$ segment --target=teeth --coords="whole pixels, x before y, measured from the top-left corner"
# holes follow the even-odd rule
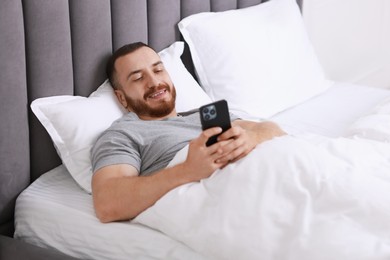
[[[166,91],[164,90],[157,92],[151,95],[150,97],[153,98],[164,93]]]

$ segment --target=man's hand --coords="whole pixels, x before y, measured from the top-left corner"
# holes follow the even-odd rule
[[[205,178],[209,177],[214,171],[225,166],[227,163],[219,160],[223,155],[223,151],[222,147],[231,141],[222,141],[210,146],[206,146],[206,142],[210,137],[221,133],[222,129],[218,127],[214,127],[206,130],[201,133],[199,137],[191,141],[189,145],[189,148],[186,160],[183,164],[183,172],[190,177],[192,181],[198,181]]]
[[[222,147],[222,152],[216,162],[217,163],[226,164],[231,162],[235,162],[240,159],[244,157],[248,154],[259,144],[265,141],[270,140],[275,137],[281,136],[286,134],[278,125],[272,122],[260,122],[260,123],[249,121],[237,120],[232,123],[232,128],[221,134],[218,138],[218,142],[226,142]]]

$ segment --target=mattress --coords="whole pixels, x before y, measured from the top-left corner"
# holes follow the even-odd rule
[[[201,255],[182,244],[157,231],[138,224],[127,221],[103,224],[96,218],[92,203],[92,197],[84,192],[73,180],[64,166],[60,166],[42,175],[18,197],[15,212],[15,238],[43,247],[55,248],[69,255],[86,259],[202,259]],[[341,136],[351,124],[381,101],[390,96],[390,91],[342,83],[337,83],[326,92],[299,105],[275,115],[271,119],[277,122],[290,134],[298,134],[308,132],[332,137]]]

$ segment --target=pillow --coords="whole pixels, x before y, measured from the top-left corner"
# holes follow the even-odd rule
[[[31,105],[32,110],[49,134],[63,163],[76,182],[87,192],[91,194],[91,186],[92,170],[90,152],[93,145],[98,136],[116,120],[126,113],[126,110],[120,105],[108,80],[106,80],[100,87],[87,98],[79,96],[57,96],[42,98],[33,101]],[[200,106],[211,101],[209,98],[185,68],[181,61],[180,57],[184,48],[184,42],[178,42],[159,53],[177,89],[177,107],[178,111],[186,111]]]
[[[112,122],[119,118],[125,113],[125,109],[120,105],[108,80],[106,80],[100,87],[87,98],[79,96],[56,96],[38,99],[33,101],[31,105],[32,110],[49,134],[62,161],[76,182],[85,190],[90,193],[91,191],[91,179],[92,175],[90,151],[95,141],[100,134],[112,124]]]
[[[201,13],[190,16],[180,21],[179,28],[185,40],[189,45],[196,72],[202,86],[212,100],[227,99],[230,109],[237,114],[248,114],[257,118],[268,117],[308,99],[324,91],[330,86],[331,82],[325,79],[324,73],[306,33],[299,8],[294,0],[273,0],[269,2],[246,8],[214,13]]]

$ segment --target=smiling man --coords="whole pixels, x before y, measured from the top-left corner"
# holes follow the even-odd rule
[[[95,210],[100,221],[105,222],[131,219],[152,205],[167,192],[182,184],[197,181],[210,176],[214,171],[238,160],[244,157],[259,143],[285,134],[277,125],[271,122],[264,122],[258,123],[240,120],[232,114],[232,127],[218,137],[218,142],[210,146],[206,146],[206,142],[211,136],[221,133],[222,129],[218,127],[202,131],[198,112],[183,116],[178,115],[175,108],[176,90],[158,54],[151,48],[143,43],[138,42],[123,46],[114,53],[107,64],[107,74],[119,101],[129,112],[120,119],[114,122],[98,139],[92,150],[92,161],[94,174],[92,181],[92,191]],[[166,167],[176,154],[189,143],[187,158],[184,162],[170,168]]]

